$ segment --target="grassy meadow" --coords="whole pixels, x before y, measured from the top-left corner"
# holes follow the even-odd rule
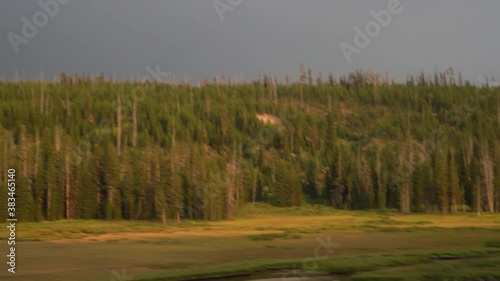
[[[486,277],[500,279],[500,215],[484,213],[479,216],[474,213],[461,213],[443,216],[438,214],[416,214],[404,215],[390,211],[338,211],[326,207],[276,208],[264,205],[248,206],[239,211],[236,219],[224,221],[191,221],[159,223],[140,221],[64,220],[33,223],[19,223],[17,232],[18,262],[16,276],[9,275],[10,280],[62,280],[82,281],[127,280],[186,280],[199,277],[234,275],[252,272],[268,268],[299,268],[322,271],[336,275],[337,280],[478,280]],[[284,271],[283,276],[293,276],[293,270]],[[328,242],[332,247],[322,247],[319,241]],[[6,271],[1,271],[0,280],[6,280]],[[2,242],[2,252],[6,252],[6,244]],[[6,239],[6,232],[2,231],[2,240]]]

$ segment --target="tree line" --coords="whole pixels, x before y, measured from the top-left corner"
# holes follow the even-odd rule
[[[303,204],[322,204],[341,209],[398,209],[402,212],[498,212],[500,208],[500,90],[494,87],[474,85],[446,72],[407,78],[407,84],[397,84],[382,75],[358,71],[340,77],[316,75],[302,67],[299,80],[280,82],[272,75],[260,75],[256,81],[229,80],[223,77],[202,81],[196,86],[183,82],[117,82],[107,78],[61,74],[57,82],[35,81],[0,82],[0,164],[2,187],[0,209],[7,210],[7,169],[14,168],[17,172],[17,218],[26,221],[54,220],[67,218],[86,219],[118,219],[137,220],[230,219],[242,205],[254,202],[264,202],[278,206],[299,206]],[[6,212],[1,211],[0,219],[6,219]]]

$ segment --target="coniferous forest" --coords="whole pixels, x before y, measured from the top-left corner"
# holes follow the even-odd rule
[[[7,188],[7,169],[16,169],[16,202],[18,219],[25,221],[55,220],[65,218],[142,220],[231,219],[243,204],[262,202],[278,206],[298,206],[302,204],[319,204],[341,209],[399,209],[402,213],[419,212],[499,212],[500,206],[500,89],[485,85],[481,86],[457,79],[447,73],[408,77],[406,84],[397,84],[380,75],[358,71],[345,76],[315,75],[302,68],[298,82],[287,78],[279,82],[273,75],[260,75],[256,81],[229,80],[223,77],[202,81],[195,85],[184,82],[117,82],[102,76],[96,77],[61,74],[58,81],[0,82],[0,163],[2,190]],[[6,210],[7,192],[0,192],[0,208]],[[5,221],[7,214],[1,211],[0,218]]]

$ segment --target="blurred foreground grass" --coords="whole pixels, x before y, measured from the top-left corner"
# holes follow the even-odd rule
[[[75,239],[111,233],[128,233],[151,232],[172,233],[186,231],[253,231],[282,231],[311,234],[329,230],[351,230],[392,232],[437,231],[442,228],[465,229],[500,229],[500,215],[485,213],[478,217],[475,213],[462,213],[443,215],[435,213],[403,215],[395,211],[347,211],[337,210],[325,206],[313,205],[301,207],[277,208],[264,204],[248,205],[239,210],[236,219],[227,221],[193,221],[185,220],[180,223],[169,221],[165,224],[151,221],[114,221],[92,220],[66,220],[18,223],[18,232],[19,240],[26,241],[41,241],[65,239]],[[1,232],[0,239],[7,239],[7,232]]]
[[[500,269],[500,215],[463,213],[449,215],[431,214],[418,214],[402,215],[394,211],[341,211],[321,206],[307,206],[300,208],[278,208],[257,204],[256,206],[248,205],[241,209],[233,221],[183,221],[179,223],[172,222],[128,221],[70,220],[29,223],[19,222],[17,232],[19,268],[15,276],[9,276],[10,280],[30,281],[41,280],[103,281],[113,279],[113,270],[127,269],[127,274],[138,280],[178,280],[204,276],[215,276],[249,272],[268,267],[289,266],[304,267],[304,260],[314,258],[319,239],[328,239],[339,245],[325,259],[317,260],[317,270],[342,275],[344,280],[477,280],[473,278],[496,278]],[[6,243],[1,243],[1,253],[7,252]],[[0,279],[4,280],[6,272],[0,272]],[[1,231],[2,238],[6,239],[6,231]]]

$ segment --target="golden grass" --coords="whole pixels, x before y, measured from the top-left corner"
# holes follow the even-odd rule
[[[202,267],[207,271],[226,265],[236,270],[250,268],[248,262],[253,265],[279,261],[299,260],[313,256],[318,243],[317,239],[329,236],[332,241],[341,245],[334,253],[333,257],[349,255],[423,253],[485,249],[488,242],[499,240],[500,214],[484,214],[479,217],[472,214],[460,214],[443,216],[436,214],[420,214],[402,215],[395,213],[335,211],[325,215],[284,215],[281,209],[275,214],[267,214],[247,212],[243,217],[229,221],[212,221],[169,223],[165,225],[155,222],[129,222],[81,221],[77,220],[19,224],[18,238],[27,241],[19,242],[19,268],[14,280],[65,280],[80,281],[109,280],[113,277],[112,270],[126,269],[128,274],[139,279],[144,277],[189,274]],[[1,243],[1,252],[6,254],[6,243]],[[1,281],[8,276],[4,270],[0,275]]]

